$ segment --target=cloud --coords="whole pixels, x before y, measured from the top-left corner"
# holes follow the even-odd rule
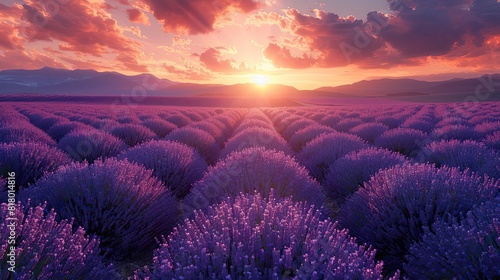
[[[129,20],[129,21],[146,25],[148,26],[151,25],[151,24],[147,15],[141,11],[137,9],[133,8],[135,9],[127,9],[127,12],[126,10]]]
[[[487,41],[500,35],[500,3],[495,0],[388,0],[392,13],[388,15],[376,12],[369,12],[365,21],[350,16],[343,18],[334,13],[314,9],[314,15],[304,14],[295,9],[283,10],[284,14],[258,12],[247,18],[246,24],[257,26],[265,24],[276,24],[285,33],[292,37],[270,43],[264,50],[265,57],[271,60],[276,67],[291,68],[320,67],[330,68],[354,64],[361,68],[386,68],[402,65],[413,65],[426,64],[426,57],[459,58],[468,58],[472,56],[489,55],[494,51]],[[302,50],[302,54],[292,56],[292,49]]]
[[[29,42],[42,41],[59,41],[59,50],[89,54],[99,57],[111,53],[116,54],[116,60],[122,63],[125,68],[129,70],[142,72],[147,70],[145,66],[141,65],[138,61],[142,55],[139,49],[141,45],[123,35],[123,30],[113,18],[101,7],[104,2],[100,1],[87,0],[77,1],[67,1],[62,4],[55,3],[54,5],[44,5],[45,1],[39,0],[26,0],[23,6],[24,10],[23,17],[24,21],[28,23],[31,33],[28,37]]]
[[[228,59],[222,59],[221,57],[223,52],[235,54],[236,50],[232,48],[228,49],[223,47],[219,47],[217,48],[210,48],[206,50],[206,51],[199,55],[199,59],[210,71],[222,73],[238,72],[247,70],[246,64],[242,63],[237,67],[233,66],[233,61]]]
[[[265,22],[275,19],[282,30],[291,34],[295,37],[294,44],[302,45],[310,51],[298,57],[292,56],[291,51],[288,47],[270,43],[264,51],[264,55],[274,63],[276,67],[295,68],[304,68],[313,66],[322,67],[337,67],[360,62],[374,55],[376,51],[384,46],[384,42],[379,38],[374,37],[367,31],[363,21],[358,20],[351,16],[343,18],[335,14],[320,10],[315,10],[315,16],[303,14],[295,9],[285,10],[286,18],[276,16],[271,14],[271,17],[254,17],[254,20]],[[384,20],[377,16],[377,20]]]
[[[8,51],[0,52],[0,61],[3,61],[0,64],[0,70],[11,69],[18,69],[22,65],[22,69],[39,69],[43,67],[47,66],[55,68],[66,68],[63,64],[59,62],[52,57],[48,56],[41,52],[32,50],[29,51],[25,50],[14,50]]]
[[[170,65],[164,64],[163,67],[166,70],[170,73],[174,74],[182,78],[188,79],[191,80],[208,80],[212,78],[212,76],[209,72],[205,71],[202,69],[198,69],[194,67],[188,65],[181,67]]]
[[[18,21],[21,16],[22,12],[22,6],[15,4],[11,7],[5,5],[0,3],[0,30],[3,30],[0,34],[0,48],[10,50],[20,49],[24,49],[23,43],[24,41],[18,29]]]
[[[270,59],[276,67],[285,68],[291,68],[298,69],[311,67],[315,64],[315,60],[306,54],[301,57],[296,57],[292,56],[290,50],[285,47],[281,47],[276,44],[271,43],[267,47],[263,52],[266,58]]]
[[[177,33],[194,35],[197,34],[206,34],[212,32],[216,23],[231,12],[236,12],[245,14],[255,10],[265,5],[265,4],[251,0],[140,0],[139,4],[149,9],[156,19],[162,23],[164,31],[170,33]]]

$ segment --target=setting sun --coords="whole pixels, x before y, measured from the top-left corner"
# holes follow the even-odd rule
[[[260,86],[264,86],[264,85],[268,84],[269,80],[268,76],[257,74],[253,76],[253,82],[258,85]]]

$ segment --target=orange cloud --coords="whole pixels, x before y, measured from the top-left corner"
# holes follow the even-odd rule
[[[24,11],[23,17],[25,21],[29,23],[31,29],[35,32],[30,36],[29,41],[60,41],[59,48],[64,51],[79,52],[93,55],[98,57],[104,54],[113,53],[117,54],[116,58],[126,69],[134,71],[147,71],[146,67],[142,65],[138,62],[141,56],[141,52],[139,50],[140,44],[124,36],[121,28],[111,15],[101,8],[102,5],[95,5],[94,1],[87,0],[77,1],[68,1],[63,4],[49,5],[44,5],[45,2],[40,0],[26,0],[26,4],[23,5]]]

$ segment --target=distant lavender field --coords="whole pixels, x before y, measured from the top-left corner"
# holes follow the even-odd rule
[[[46,98],[35,103],[29,96],[6,96],[0,107],[0,238],[6,241],[10,233],[8,215],[9,172],[15,172],[16,272],[9,271],[8,243],[1,241],[0,279],[400,279],[499,279],[500,272],[500,102],[419,104],[403,103],[354,105],[347,100],[330,103],[321,100],[255,99],[170,99],[168,106],[153,98],[138,104],[110,104],[113,100],[90,103],[84,98],[70,102],[63,97]],[[324,106],[301,106],[321,102]]]

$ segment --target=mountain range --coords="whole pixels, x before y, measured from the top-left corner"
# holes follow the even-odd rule
[[[465,79],[455,79],[431,82],[405,78],[397,79],[389,78],[370,80],[365,80],[351,84],[333,87],[323,87],[312,90],[299,90],[294,87],[276,84],[270,84],[263,86],[252,84],[237,84],[233,85],[211,84],[178,83],[149,74],[144,74],[129,76],[115,72],[98,72],[94,70],[68,70],[45,67],[37,70],[8,70],[0,71],[0,94],[39,94],[62,95],[88,95],[111,96],[127,94],[141,94],[145,92],[152,96],[217,96],[222,97],[239,96],[257,96],[292,97],[346,98],[365,97],[383,97],[390,98],[425,97],[449,95],[466,95],[475,94],[477,90],[492,93],[497,97],[500,93],[500,74],[486,75],[477,78]]]

